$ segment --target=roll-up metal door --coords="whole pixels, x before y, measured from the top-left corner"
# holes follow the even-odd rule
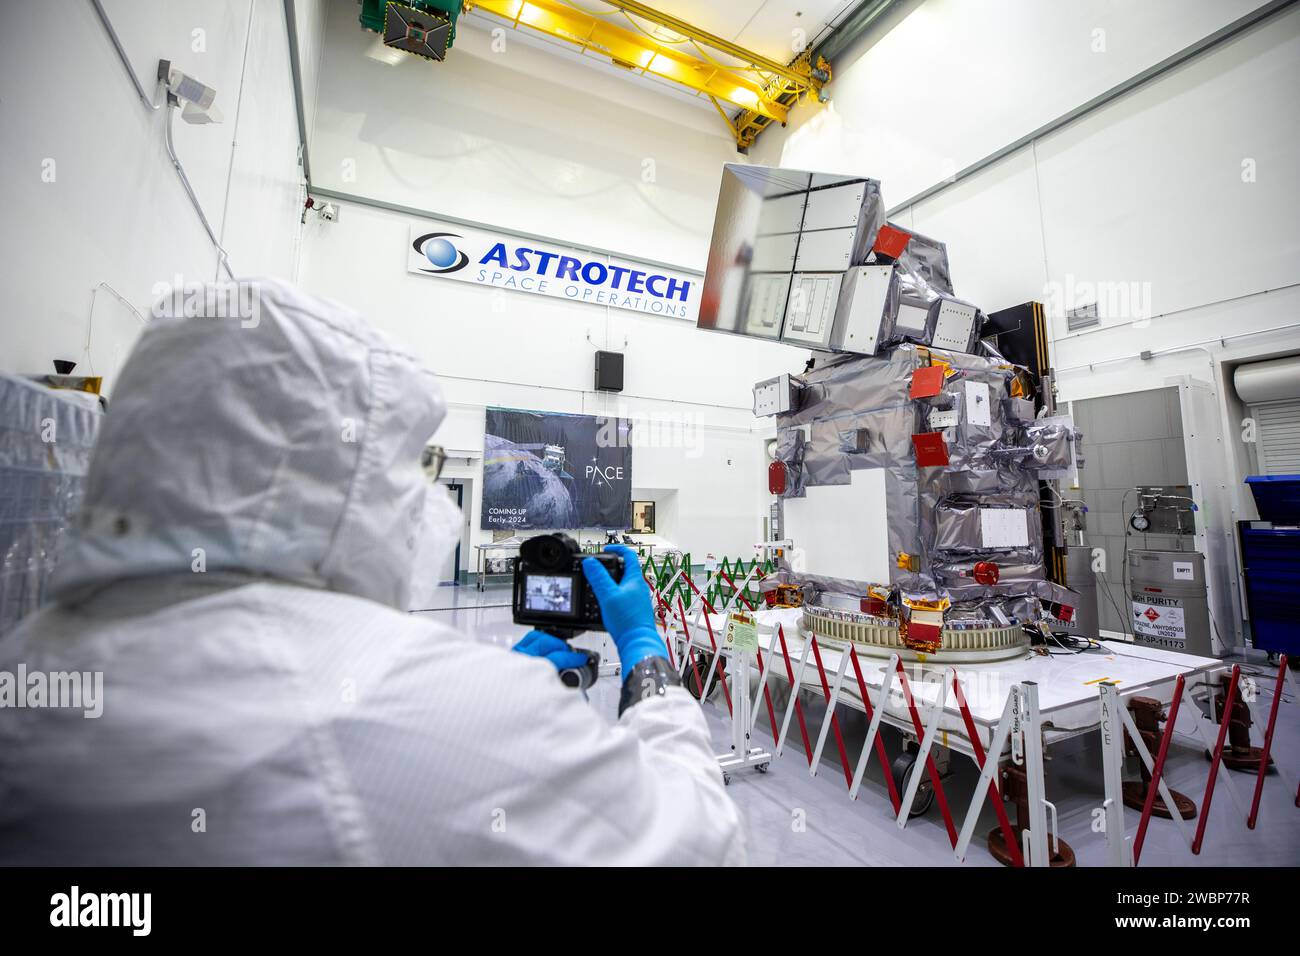
[[[1260,473],[1267,475],[1300,474],[1300,399],[1253,405],[1250,409],[1256,424],[1257,451]]]

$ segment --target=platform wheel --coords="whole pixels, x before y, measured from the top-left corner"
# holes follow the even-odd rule
[[[904,794],[911,776],[917,769],[916,752],[906,751],[895,758],[891,766],[891,772],[900,797]],[[908,814],[910,819],[924,815],[933,806],[935,791],[927,773],[920,783]],[[921,772],[925,774],[925,768],[921,766]]]

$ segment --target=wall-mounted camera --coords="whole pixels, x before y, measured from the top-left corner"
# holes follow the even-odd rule
[[[337,222],[340,215],[340,208],[336,203],[318,200],[309,196],[305,202],[301,222],[305,223],[309,212],[314,211],[323,222]]]
[[[223,116],[214,103],[217,91],[191,76],[171,66],[169,60],[159,60],[157,75],[159,83],[165,88],[171,105],[182,105],[181,118],[187,123],[201,125],[222,122]]]

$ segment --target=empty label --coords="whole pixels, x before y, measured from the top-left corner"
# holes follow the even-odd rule
[[[1194,575],[1193,564],[1190,562],[1174,562],[1172,566],[1173,568],[1173,576],[1175,580],[1194,580]]]

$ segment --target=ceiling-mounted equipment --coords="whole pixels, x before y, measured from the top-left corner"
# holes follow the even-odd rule
[[[599,0],[608,10],[592,12],[561,0],[465,0],[466,11],[476,9],[571,44],[629,70],[670,81],[709,98],[733,132],[739,148],[746,151],[762,130],[773,121],[785,125],[790,107],[801,97],[810,94],[818,97],[831,76],[829,63],[806,50],[787,65],[770,59],[657,10],[631,0]],[[728,116],[723,103],[739,108],[735,118]],[[615,22],[614,16],[620,15],[624,23]]]
[[[363,0],[360,21],[364,28],[381,34],[384,46],[436,61],[443,61],[455,38],[455,26],[461,10],[461,0],[411,0],[401,3],[390,0]]]

